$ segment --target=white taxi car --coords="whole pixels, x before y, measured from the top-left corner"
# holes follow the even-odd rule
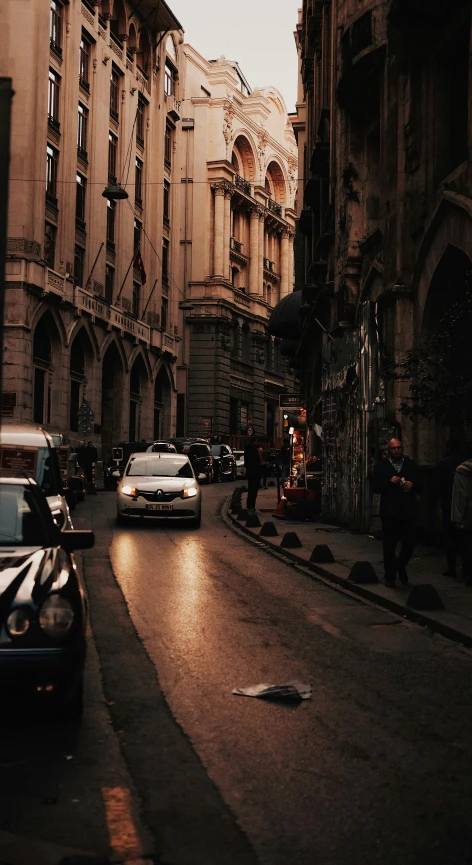
[[[201,492],[191,464],[187,456],[183,454],[161,452],[155,453],[132,453],[117,489],[117,522],[122,525],[135,519],[149,518],[186,520],[194,527],[199,527],[201,520]]]

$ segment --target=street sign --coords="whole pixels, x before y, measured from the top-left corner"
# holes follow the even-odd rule
[[[92,422],[88,420],[84,419],[85,420],[80,420],[78,426],[78,430],[79,434],[85,436],[92,433],[94,427]]]
[[[94,413],[88,401],[84,399],[80,407],[77,412],[77,417],[79,421],[87,421],[92,422],[94,419]]]
[[[298,393],[293,393],[279,394],[279,408],[301,408],[301,395],[298,391]]]

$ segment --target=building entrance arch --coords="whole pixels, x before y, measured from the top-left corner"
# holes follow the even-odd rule
[[[123,364],[116,344],[113,340],[108,347],[103,358],[102,369],[101,433],[103,453],[104,459],[110,457],[113,444],[121,440],[122,436],[122,425],[124,378]]]
[[[161,366],[156,376],[154,387],[154,405],[153,428],[154,440],[165,439],[170,435],[171,393],[172,395],[172,388],[168,373],[165,366]]]

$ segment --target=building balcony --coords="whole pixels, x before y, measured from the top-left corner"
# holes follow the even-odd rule
[[[56,118],[49,114],[48,117],[48,126],[52,128],[54,131],[59,132],[60,130],[60,123]]]
[[[234,183],[237,188],[243,191],[246,195],[251,195],[251,184],[243,177],[237,174],[234,177]]]
[[[179,100],[177,100],[173,94],[165,94],[166,108],[167,112],[173,120],[179,120],[181,115],[181,104]]]
[[[232,236],[230,239],[230,249],[238,253],[242,253],[243,249],[243,243]]]
[[[267,202],[267,209],[276,215],[281,217],[282,215],[282,206],[272,199],[270,197]]]
[[[275,272],[275,262],[274,262],[268,258],[264,258],[264,264],[263,262],[264,269],[271,272]]]

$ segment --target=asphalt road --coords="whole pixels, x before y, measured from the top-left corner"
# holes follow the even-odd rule
[[[0,836],[0,864],[3,835],[90,850],[124,860],[139,856],[170,865],[361,865],[469,865],[472,861],[472,779],[470,771],[471,652],[315,579],[232,532],[220,518],[219,506],[234,484],[204,487],[204,513],[201,530],[161,525],[114,527],[114,494],[101,493],[78,508],[75,524],[92,522],[98,545],[84,554],[84,569],[92,608],[87,705],[81,729],[26,725],[26,729],[2,728],[0,750]],[[311,684],[313,699],[293,706],[232,695],[233,688],[260,682],[277,683],[294,679]]]

